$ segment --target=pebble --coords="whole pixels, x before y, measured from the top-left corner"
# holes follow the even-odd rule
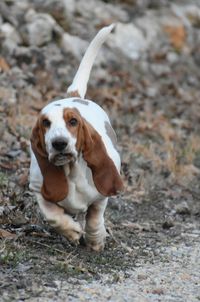
[[[71,35],[67,33],[64,33],[62,37],[61,44],[61,49],[66,53],[70,54],[79,61],[80,61],[85,51],[89,44],[88,42],[76,36]]]
[[[33,9],[30,9],[27,13],[25,17],[25,19],[27,23],[21,28],[21,32],[24,42],[26,45],[35,46],[41,46],[51,41],[53,37],[53,30],[56,25],[56,24],[55,20],[49,15],[44,13],[37,14]]]
[[[175,210],[176,208],[176,213],[182,215],[187,215],[191,214],[191,211],[186,201],[184,201],[180,204],[176,205]]]
[[[133,60],[137,60],[140,57],[141,53],[147,49],[148,44],[143,34],[142,30],[141,30],[133,24],[129,23],[130,24],[126,24],[118,23],[116,29],[114,33],[110,38],[108,42],[110,46],[118,48],[126,57]]]

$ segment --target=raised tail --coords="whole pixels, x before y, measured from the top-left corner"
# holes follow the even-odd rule
[[[95,59],[99,50],[102,45],[106,40],[108,36],[113,29],[115,25],[113,23],[112,25],[102,28],[91,42],[84,55],[77,72],[74,78],[72,83],[69,87],[67,91],[67,95],[70,96],[75,96],[79,97],[84,98],[86,93],[87,87],[87,85],[92,67]]]

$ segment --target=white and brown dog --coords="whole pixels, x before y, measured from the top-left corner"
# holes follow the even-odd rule
[[[77,242],[83,234],[87,246],[96,251],[104,249],[106,233],[104,222],[104,212],[107,204],[108,196],[115,195],[122,190],[123,185],[120,175],[120,157],[116,147],[116,137],[107,115],[103,109],[95,103],[84,98],[91,69],[99,49],[113,28],[113,25],[101,29],[89,46],[83,58],[72,84],[68,89],[68,98],[52,102],[42,109],[32,133],[31,140],[30,188],[35,191],[39,206],[46,220],[62,234],[67,237],[70,241]],[[84,223],[75,220],[73,216],[77,216],[84,212]]]

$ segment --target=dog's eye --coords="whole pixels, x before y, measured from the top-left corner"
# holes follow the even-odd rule
[[[71,118],[68,123],[69,123],[69,125],[74,127],[78,124],[78,120],[75,118]]]
[[[49,128],[51,124],[51,123],[48,119],[44,119],[42,122],[42,123],[45,128]]]

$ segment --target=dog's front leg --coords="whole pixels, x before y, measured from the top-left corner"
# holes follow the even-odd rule
[[[72,217],[64,212],[64,209],[56,204],[45,200],[44,199],[41,194],[37,193],[37,200],[41,211],[44,217],[49,224],[53,227],[61,234],[65,236],[69,240],[75,243],[78,243],[80,238],[83,234],[83,230],[79,222],[74,221]]]
[[[106,230],[104,224],[104,213],[107,203],[108,198],[105,198],[105,199],[98,201],[95,202],[89,206],[86,216],[86,221],[85,232],[86,232],[85,236],[86,246],[95,251],[100,251],[104,249],[106,234]]]

